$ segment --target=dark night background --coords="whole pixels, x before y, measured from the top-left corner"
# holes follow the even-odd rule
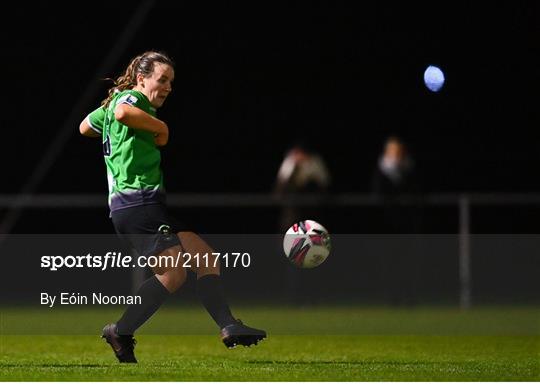
[[[118,76],[134,56],[151,49],[166,51],[177,63],[174,91],[158,114],[171,128],[170,144],[162,151],[166,186],[170,193],[270,193],[285,152],[299,139],[312,145],[327,161],[333,177],[332,193],[370,193],[372,173],[387,135],[398,134],[408,142],[422,176],[425,193],[540,193],[538,172],[540,140],[537,91],[540,81],[538,54],[540,41],[537,1],[497,3],[460,1],[399,3],[378,2],[231,2],[223,3],[158,1],[110,71],[103,73],[98,70],[138,6],[137,2],[79,2],[75,5],[48,3],[12,3],[3,13],[6,23],[2,24],[3,100],[2,194],[17,194],[65,126],[72,132],[50,171],[32,192],[40,194],[103,194],[102,208],[25,208],[12,233],[114,233],[106,205],[107,183],[100,142],[78,134],[78,123],[104,99],[109,84],[101,79]],[[537,297],[538,252],[530,252],[521,257],[503,250],[497,254],[481,251],[472,257],[476,294]],[[276,207],[264,208],[210,207],[174,208],[170,211],[202,233],[276,233],[278,214]],[[472,206],[471,231],[475,233],[538,233],[540,205]],[[332,233],[386,233],[379,207],[342,207],[328,209],[324,223]],[[454,295],[458,286],[457,248],[444,248],[425,264],[431,282],[423,293]],[[372,258],[347,255],[358,267],[349,269],[350,278],[342,276],[342,263],[337,256],[330,257],[326,269],[315,270],[315,279],[378,285]],[[426,208],[424,233],[457,233],[458,212],[455,204]],[[423,84],[423,72],[430,63],[442,67],[447,81],[441,92],[432,94]],[[100,89],[77,111],[82,96],[96,84]],[[501,281],[515,285],[507,290]],[[334,268],[335,278],[326,274]]]
[[[538,7],[536,2],[509,2],[493,4],[459,1],[392,4],[388,2],[238,3],[172,2],[158,1],[109,74],[97,71],[139,3],[81,3],[74,7],[49,3],[11,5],[5,15],[16,23],[3,26],[4,100],[3,128],[7,135],[2,155],[4,164],[2,194],[18,193],[64,124],[88,86],[101,85],[73,124],[71,137],[49,173],[33,192],[40,193],[102,193],[105,201],[107,187],[100,143],[78,135],[78,122],[101,102],[109,85],[100,79],[118,76],[133,56],[150,49],[164,50],[177,61],[175,89],[158,115],[171,127],[171,140],[163,152],[163,166],[169,193],[207,192],[265,193],[271,191],[282,156],[297,139],[307,142],[319,150],[328,162],[333,178],[333,193],[369,193],[371,176],[384,140],[390,134],[399,134],[408,141],[422,176],[424,190],[429,193],[464,192],[540,192],[540,178],[536,176],[540,140],[536,96],[540,79],[538,65]],[[442,67],[447,81],[440,94],[431,93],[423,84],[423,72],[430,63]],[[39,210],[25,210],[27,222],[43,215]],[[17,231],[40,231],[18,223]],[[452,231],[454,221],[441,231]],[[99,215],[107,215],[106,206]]]

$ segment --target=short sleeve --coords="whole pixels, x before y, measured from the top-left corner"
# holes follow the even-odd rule
[[[100,134],[102,133],[104,124],[105,114],[106,113],[103,107],[100,107],[92,112],[87,116],[86,121],[90,127],[91,129]]]

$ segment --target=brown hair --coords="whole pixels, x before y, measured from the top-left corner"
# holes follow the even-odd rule
[[[154,51],[147,51],[132,59],[125,71],[123,75],[119,76],[116,80],[112,79],[106,79],[108,80],[112,80],[115,85],[108,90],[108,97],[102,101],[101,105],[106,108],[107,108],[109,104],[116,92],[120,92],[135,87],[137,80],[137,75],[141,74],[145,77],[149,76],[153,73],[154,67],[154,63],[157,62],[169,65],[169,66],[174,67],[174,63],[165,53]]]

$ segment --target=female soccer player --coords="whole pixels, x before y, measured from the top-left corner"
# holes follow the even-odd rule
[[[171,91],[174,78],[174,64],[165,53],[150,51],[133,58],[122,76],[117,78],[101,106],[86,117],[81,123],[79,128],[82,135],[90,137],[101,137],[109,185],[109,203],[113,224],[120,237],[126,238],[140,255],[176,256],[182,253],[208,255],[208,259],[201,259],[198,264],[194,263],[189,267],[197,274],[197,289],[203,305],[220,328],[222,340],[227,347],[233,347],[238,344],[249,346],[267,337],[264,331],[248,327],[232,316],[221,286],[219,261],[212,256],[212,249],[197,235],[176,222],[167,214],[161,166],[160,147],[168,143],[169,129],[166,123],[156,118],[156,110],[162,106]],[[136,294],[141,297],[141,304],[129,305],[120,320],[104,327],[102,336],[109,343],[120,362],[135,363],[133,333],[154,314],[169,295],[179,289],[186,279],[186,271],[181,261],[178,267],[166,266],[153,268],[154,275],[143,283]]]

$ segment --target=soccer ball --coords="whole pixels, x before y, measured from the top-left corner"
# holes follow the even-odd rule
[[[330,253],[331,247],[331,241],[329,233],[322,225],[315,221],[311,220],[306,220],[293,224],[285,234],[283,244],[285,255],[292,264],[300,268],[313,268],[318,266],[324,262]]]

